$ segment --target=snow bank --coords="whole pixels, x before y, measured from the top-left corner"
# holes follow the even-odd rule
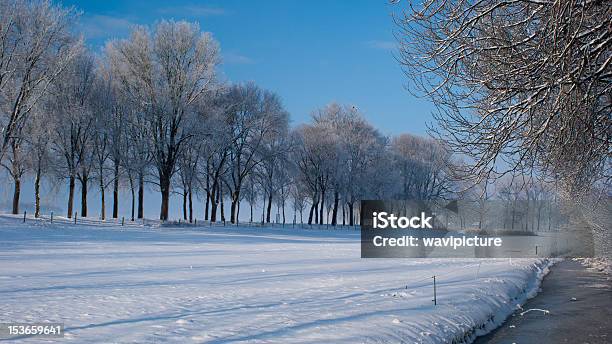
[[[608,275],[612,273],[612,259],[607,258],[603,257],[597,258],[575,258],[579,261],[586,267]]]
[[[64,322],[68,337],[54,342],[121,343],[133,342],[196,343],[226,343],[235,342],[268,343],[288,342],[295,343],[387,343],[408,342],[415,343],[468,342],[498,325],[522,303],[537,292],[540,281],[551,263],[547,260],[519,259],[360,259],[359,233],[354,231],[290,230],[263,228],[155,228],[133,225],[124,227],[90,221],[86,224],[35,222],[20,223],[17,218],[0,217],[0,305],[0,322],[35,321]],[[433,306],[433,274],[437,283],[437,305]],[[40,343],[40,339],[30,338],[19,342]]]

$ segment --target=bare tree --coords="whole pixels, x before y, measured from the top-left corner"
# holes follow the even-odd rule
[[[113,89],[111,76],[107,68],[102,65],[99,70],[99,77],[93,92],[92,103],[95,116],[94,121],[93,146],[93,157],[95,168],[95,175],[97,179],[100,196],[100,219],[106,220],[106,189],[110,182],[107,178],[109,168],[108,163],[110,155],[110,149],[111,141],[108,129],[110,125],[112,108],[116,98]]]
[[[152,159],[158,175],[161,198],[160,220],[168,220],[168,215],[171,180],[176,170],[176,163],[184,144],[192,137],[185,120],[191,113],[193,104],[204,94],[212,88],[215,81],[215,68],[218,63],[218,45],[209,33],[201,33],[198,25],[193,23],[168,21],[160,21],[152,32],[143,27],[136,28],[128,40],[115,41],[107,45],[106,51],[114,71],[121,82],[124,90],[132,99],[136,99],[149,128],[152,140]]]
[[[138,186],[137,218],[140,219],[144,218],[144,203],[145,181],[148,174],[151,162],[152,151],[149,146],[150,140],[150,129],[147,125],[146,117],[142,115],[140,108],[133,103],[122,97],[120,101],[126,102],[127,115],[124,125],[123,133],[124,137],[123,141],[125,145],[124,152],[123,167],[129,176],[130,180],[135,179]],[[135,187],[131,186],[132,192]]]
[[[486,1],[456,1],[428,0],[417,6],[412,5],[395,18],[399,28],[400,60],[411,82],[410,89],[429,96],[438,107],[437,125],[432,131],[448,143],[452,150],[469,158],[466,170],[461,171],[463,176],[471,176],[475,183],[487,178],[539,169],[557,177],[574,196],[603,180],[609,185],[612,130],[610,95],[612,91],[612,27],[608,19],[612,16],[612,7],[605,1],[569,0],[533,1],[523,0],[506,2]]]
[[[291,196],[291,201],[293,206],[294,218],[294,223],[297,222],[296,216],[298,212],[300,215],[300,223],[303,224],[303,212],[306,206],[307,198],[308,196],[307,191],[302,183],[297,182],[297,176],[294,172],[294,182],[291,186],[289,192]]]
[[[81,49],[82,43],[72,35],[70,26],[76,19],[75,10],[63,8],[48,1],[1,1],[0,6],[0,83],[0,132],[1,136],[0,153],[0,162],[8,149],[18,150],[19,143],[11,143],[12,138],[19,140],[20,133],[33,109],[46,93],[50,85],[68,66]]]
[[[18,136],[13,136],[9,141],[9,154],[6,154],[5,162],[0,161],[0,165],[4,167],[13,181],[14,187],[12,203],[12,214],[19,214],[19,207],[22,177],[26,171],[27,163],[26,164],[25,140],[23,127],[20,127]]]
[[[39,218],[41,209],[40,189],[43,176],[49,170],[51,163],[51,137],[54,130],[53,128],[54,122],[51,118],[50,114],[42,109],[40,103],[34,111],[41,111],[41,113],[37,113],[29,123],[27,129],[28,154],[31,158],[29,160],[30,169],[34,172],[35,211],[35,217]]]
[[[329,147],[335,147],[335,134],[331,127],[326,126],[304,125],[297,128],[294,134],[294,138],[296,146],[295,153],[295,160],[300,172],[300,180],[309,189],[311,196],[311,207],[309,213],[308,224],[316,223],[323,224],[324,218],[323,216],[326,193],[329,187],[331,174],[330,166],[335,166],[335,162],[330,159],[330,151]]]
[[[255,160],[260,162],[257,172],[260,185],[263,192],[262,197],[267,197],[266,222],[270,223],[273,199],[276,195],[281,196],[280,192],[287,182],[288,154],[291,148],[288,136],[288,115],[283,112],[274,120],[274,126],[264,134],[263,139],[260,143],[260,147],[254,152],[257,156]]]
[[[197,180],[197,174],[199,167],[199,160],[201,156],[200,152],[202,148],[201,144],[197,142],[191,142],[182,152],[178,159],[179,173],[183,199],[183,219],[192,223],[193,221],[193,195]]]
[[[278,96],[268,91],[262,90],[250,83],[243,85],[237,85],[230,88],[228,96],[232,105],[228,108],[227,119],[228,129],[232,137],[232,143],[229,148],[228,162],[229,168],[228,186],[230,190],[231,200],[231,208],[230,221],[235,224],[240,196],[245,179],[262,160],[262,155],[260,151],[266,137],[272,137],[287,130],[288,120],[288,114],[283,108]]]
[[[205,198],[204,218],[213,222],[217,220],[217,211],[219,196],[224,178],[229,168],[227,163],[230,147],[233,141],[233,136],[229,129],[227,117],[229,108],[234,104],[225,89],[218,89],[212,96],[196,104],[195,131],[193,139],[198,142],[198,157],[199,162],[196,174],[196,180],[200,190],[205,192]]]
[[[59,157],[58,171],[62,177],[68,178],[69,184],[67,215],[70,219],[72,215],[75,183],[77,176],[81,179],[82,195],[86,204],[82,204],[82,212],[87,215],[86,192],[92,153],[91,141],[93,136],[94,120],[90,103],[95,76],[93,56],[86,54],[80,54],[70,67],[54,84],[52,98],[49,104],[49,109],[53,111],[55,120],[52,149],[56,152]]]
[[[434,140],[420,137],[408,134],[403,134],[392,139],[391,148],[397,169],[400,173],[401,185],[398,196],[404,199],[429,200],[439,199],[444,197],[450,192],[449,187],[450,180],[448,170],[451,165],[450,154],[441,143]]]
[[[253,212],[256,205],[259,199],[259,194],[260,188],[255,174],[250,174],[246,179],[244,183],[244,198],[249,204],[250,211],[249,216],[249,222],[253,223],[254,219]]]
[[[322,224],[325,218],[324,211],[327,203],[330,213],[329,220],[332,225],[337,225],[340,207],[342,207],[344,221],[346,221],[345,204],[348,208],[349,224],[354,225],[354,210],[356,202],[370,195],[388,195],[389,187],[376,172],[379,168],[377,164],[387,155],[387,139],[366,121],[355,106],[332,103],[314,112],[312,125],[301,129],[297,133],[298,147],[296,151],[300,175],[297,179],[310,189],[312,193],[310,224],[314,212],[316,222]],[[387,170],[384,178],[392,179]]]

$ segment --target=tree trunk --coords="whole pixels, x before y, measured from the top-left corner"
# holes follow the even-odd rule
[[[138,202],[138,218],[140,219],[144,218],[144,175],[141,171],[139,174],[139,181]]]
[[[236,223],[237,221],[237,208],[239,197],[239,192],[237,189],[236,191],[232,193],[231,206],[230,222],[232,223]]]
[[[105,195],[104,178],[101,172],[100,171],[99,186],[101,198],[101,211],[100,216],[101,214],[101,220],[105,220]]]
[[[217,218],[217,214],[218,204],[216,201],[217,200],[212,200],[211,203],[210,222],[216,222]]]
[[[324,208],[325,194],[325,190],[322,190],[321,197],[320,209],[319,222],[321,225],[324,223]]]
[[[118,205],[119,199],[118,201],[119,187],[119,163],[115,161],[114,166],[114,171],[113,202],[113,218],[118,218]]]
[[[132,173],[128,173],[128,178],[130,190],[131,198],[131,206],[130,210],[131,210],[130,214],[131,216],[130,217],[131,221],[134,221],[135,205],[135,187],[133,178]]]
[[[354,225],[354,214],[353,203],[351,202],[347,202],[347,203],[349,210],[349,225],[352,226]]]
[[[250,221],[252,224],[253,220],[253,203],[251,202],[249,202],[250,208]]]
[[[210,193],[211,192],[207,191],[206,192],[205,210],[205,219],[207,222],[209,218],[209,214],[210,198]]]
[[[225,220],[224,204],[224,200],[222,192],[222,186],[223,185],[219,184],[218,196],[218,200],[220,203],[220,215],[221,221],[225,222],[226,218]]]
[[[161,201],[160,216],[160,220],[164,221],[168,221],[169,206],[170,188],[170,178],[169,174],[160,173],[160,183]]]
[[[286,222],[285,206],[285,202],[283,200],[282,205],[282,214],[283,224],[287,223]]]
[[[213,181],[213,184],[210,202],[211,202],[211,206],[210,221],[212,222],[216,222],[216,217],[218,204],[217,195],[217,183]]]
[[[11,175],[14,181],[14,190],[12,206],[12,214],[19,214],[19,205],[21,185],[21,179],[22,173],[20,173],[19,159],[18,148],[19,144],[14,141],[12,141],[11,145],[13,154],[12,167],[11,165],[12,170]]]
[[[35,179],[35,186],[34,184],[35,190],[35,216],[37,219],[40,215],[40,188],[41,172],[41,168],[39,164],[37,167]]]
[[[315,209],[315,204],[314,199],[313,201],[310,208],[308,220],[308,224],[311,225],[312,223],[313,218],[313,214],[316,210]]]
[[[68,218],[72,218],[73,205],[74,199],[75,179],[74,175],[69,176],[69,192],[68,199],[67,216]]]
[[[214,191],[211,195],[210,202],[210,222],[216,222],[217,220],[217,200],[213,197],[215,196]]]
[[[88,187],[87,185],[88,181],[88,177],[84,177],[80,179],[81,185],[81,217],[84,218],[88,216],[87,197]]]
[[[268,197],[268,203],[267,207],[266,222],[269,223],[270,223],[271,217],[272,199],[272,193],[270,193]]]
[[[183,193],[183,220],[187,221],[187,192],[184,188]]]
[[[331,222],[332,226],[336,226],[337,222],[338,207],[339,201],[339,195],[338,191],[334,191],[334,203],[333,207],[332,216]]]
[[[188,198],[189,206],[189,223],[192,223],[193,221],[193,204],[192,193],[192,189],[190,185],[189,190]]]
[[[12,214],[19,214],[19,207],[20,191],[21,187],[20,182],[20,177],[14,177],[14,190],[12,206]]]
[[[262,225],[264,224],[266,208],[266,198],[264,197],[262,198],[263,202],[262,209],[262,214],[261,221]]]
[[[210,191],[210,185],[209,170],[209,166],[207,163],[206,174],[206,192],[205,211],[205,215],[204,219],[207,221],[209,217],[209,212],[210,196],[211,192]]]
[[[135,219],[135,189],[132,181],[130,177],[130,181],[131,199],[131,221],[134,221]]]

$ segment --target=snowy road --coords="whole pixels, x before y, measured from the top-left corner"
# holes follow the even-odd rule
[[[66,339],[45,340],[30,338],[18,342],[97,343],[220,343],[241,342],[358,343],[471,341],[474,336],[498,324],[533,292],[546,269],[544,261],[524,260],[501,260],[359,259],[359,237],[357,232],[336,231],[223,228],[197,230],[141,228],[120,229],[116,226],[53,225],[30,221],[25,225],[13,218],[0,215],[0,322],[63,322],[66,328]],[[438,285],[438,306],[433,306],[431,277],[436,274]]]
[[[557,264],[551,269],[551,273],[545,278],[542,284],[542,292],[524,305],[525,309],[512,316],[497,330],[490,334],[476,340],[477,344],[534,343],[546,344],[567,343],[579,343],[604,344],[612,342],[612,277],[607,275],[589,270],[578,262],[568,260]],[[523,313],[530,309],[545,309],[548,313],[538,311]]]

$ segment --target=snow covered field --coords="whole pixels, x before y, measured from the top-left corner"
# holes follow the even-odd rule
[[[430,343],[471,341],[475,335],[489,330],[501,321],[538,288],[539,280],[546,272],[548,262],[532,260],[359,259],[359,231],[335,231],[240,228],[202,228],[198,229],[102,226],[92,226],[29,221],[25,225],[17,218],[0,215],[0,322],[63,322],[66,328],[66,339],[25,339],[18,342],[99,343],[227,343],[233,342],[278,343],[294,342],[305,343]],[[432,275],[436,275],[438,306],[433,305]]]

